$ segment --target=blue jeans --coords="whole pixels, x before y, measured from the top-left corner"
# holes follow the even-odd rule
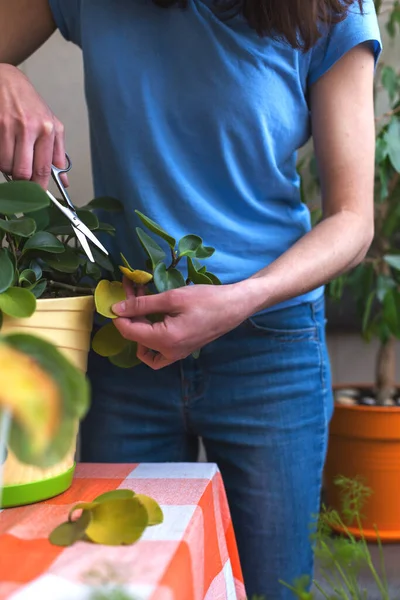
[[[89,371],[93,388],[92,408],[82,427],[82,460],[89,462],[180,462],[197,461],[199,436],[203,439],[209,462],[217,463],[223,476],[235,530],[248,597],[257,594],[268,600],[286,600],[294,596],[277,581],[291,582],[301,575],[312,575],[313,553],[309,538],[311,521],[319,509],[321,481],[327,443],[327,430],[333,407],[329,361],[325,341],[324,303],[322,299],[312,304],[308,303],[251,318],[235,330],[203,348],[199,360],[190,358],[159,371],[154,371],[143,364],[129,371],[114,367],[105,359],[91,355]]]

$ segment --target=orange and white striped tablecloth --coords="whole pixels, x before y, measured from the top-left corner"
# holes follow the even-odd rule
[[[81,464],[77,466],[74,482],[70,490],[58,497],[36,505],[0,511],[0,600],[85,600],[91,598],[93,581],[97,579],[121,585],[136,600],[244,600],[245,594],[233,528],[221,475],[215,465],[203,463],[180,464],[169,463],[128,465]],[[79,542],[68,548],[54,547],[48,540],[48,536],[54,527],[66,520],[70,508],[79,501],[90,501],[104,491],[125,488],[154,497],[162,507],[164,514],[164,523],[146,530],[141,539],[132,546],[108,547]]]

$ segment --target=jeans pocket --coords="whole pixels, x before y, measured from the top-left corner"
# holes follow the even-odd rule
[[[305,304],[282,310],[262,313],[254,315],[247,320],[248,325],[252,330],[283,342],[310,341],[314,341],[319,339],[319,333],[318,324],[314,316],[311,304]]]

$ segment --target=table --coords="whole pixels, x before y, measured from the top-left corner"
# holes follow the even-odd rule
[[[136,600],[245,600],[245,595],[242,576],[233,528],[221,475],[216,465],[204,463],[176,464],[160,464],[115,465],[105,464],[78,464],[72,488],[63,495],[36,505],[0,511],[0,600],[87,600],[93,596],[93,580],[97,578],[121,585]],[[68,548],[62,548],[51,545],[47,538],[52,529],[67,518],[69,507],[80,501],[90,501],[104,491],[125,488],[154,497],[162,507],[164,514],[164,523],[147,529],[140,540],[132,546],[108,547],[79,542]]]

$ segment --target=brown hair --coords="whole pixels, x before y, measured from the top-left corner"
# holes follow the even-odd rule
[[[275,39],[284,39],[293,47],[307,51],[314,46],[321,36],[321,27],[330,26],[343,20],[349,9],[354,3],[358,3],[361,11],[363,0],[228,0],[228,4],[220,0],[214,0],[216,12],[223,17],[224,13],[231,16],[233,10],[235,15],[241,12],[251,28],[255,30],[260,36],[269,36]],[[183,7],[187,5],[187,0],[153,0],[158,6],[167,7],[177,3]]]

